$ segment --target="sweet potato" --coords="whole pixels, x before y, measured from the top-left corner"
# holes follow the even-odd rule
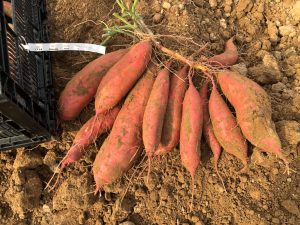
[[[255,146],[267,152],[276,154],[279,158],[283,160],[288,170],[288,162],[286,158],[282,153],[282,149],[281,142],[277,134],[272,118],[271,104],[268,96],[264,89],[256,83],[248,78],[239,74],[240,73],[229,71],[224,71],[217,74],[218,81],[224,94],[235,109],[238,123],[245,137]]]
[[[202,86],[200,90],[200,96],[203,102],[203,128],[204,136],[213,153],[214,157],[214,167],[219,177],[220,177],[217,164],[218,164],[218,160],[220,156],[221,152],[221,147],[213,131],[213,128],[210,120],[208,106],[208,99],[207,95],[208,89],[208,80],[206,80]]]
[[[224,67],[234,65],[238,59],[238,52],[236,47],[233,42],[233,37],[226,42],[225,51],[222,53],[218,55],[216,55],[208,59],[207,62],[208,63],[211,65],[215,66],[219,66]]]
[[[163,129],[161,138],[161,142],[158,148],[155,152],[155,155],[160,155],[165,154],[171,151],[178,144],[179,140],[182,111],[182,104],[187,84],[186,79],[188,71],[187,72],[188,66],[184,66],[176,75],[172,76],[170,83],[170,87],[167,107],[164,119],[163,125]]]
[[[120,109],[120,107],[116,107],[111,110],[110,111],[100,115],[91,117],[81,128],[76,135],[72,145],[68,152],[64,158],[61,163],[61,169],[64,169],[64,167],[74,162],[79,160],[83,155],[87,146],[91,144],[102,134],[107,131],[111,129],[115,120]]]
[[[151,167],[151,161],[154,154],[160,142],[161,138],[163,123],[167,105],[168,99],[169,90],[170,82],[169,76],[170,74],[169,69],[171,64],[169,62],[165,68],[160,71],[157,76],[153,85],[146,107],[143,119],[143,141],[146,153],[148,157],[149,166],[148,171],[148,178],[150,173]]]
[[[96,188],[95,193],[99,191],[105,184],[109,184],[115,181],[123,175],[132,165],[136,157],[140,154],[142,147],[142,124],[144,112],[151,90],[154,80],[155,66],[151,65],[142,78],[138,82],[128,95],[123,106],[116,119],[110,134],[99,151],[93,164],[93,173],[96,184]]]
[[[148,39],[147,41],[143,41],[136,44],[130,48],[129,52],[126,53],[124,57],[111,68],[103,79],[98,88],[96,95],[95,104],[95,108],[96,114],[100,114],[115,106],[128,92],[134,85],[143,73],[146,68],[151,56],[152,48],[151,43]]]
[[[248,166],[247,149],[247,143],[242,133],[240,128],[237,123],[235,118],[219,93],[212,79],[213,86],[209,101],[209,112],[213,128],[214,133],[218,141],[225,151],[233,155],[242,161],[244,168],[240,171],[242,172],[246,170]]]
[[[203,104],[199,94],[192,82],[190,75],[189,77],[189,87],[185,94],[183,102],[182,117],[180,131],[180,154],[182,163],[189,172],[191,176],[192,180],[192,201],[193,203],[194,187],[194,183],[196,171],[200,163],[200,149],[202,132],[203,124],[203,111],[202,106]]]
[[[126,49],[122,49],[117,51],[109,53],[98,58],[89,63],[70,80],[62,92],[59,99],[59,116],[62,121],[75,119],[79,115],[82,110],[93,98],[96,92],[101,80],[108,70],[112,66],[123,57],[128,50]]]
[[[11,2],[3,1],[4,12],[6,16],[10,17],[11,18],[13,17],[13,13],[12,6]]]

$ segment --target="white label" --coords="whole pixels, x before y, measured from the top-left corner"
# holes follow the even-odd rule
[[[85,51],[98,53],[103,54],[105,54],[106,48],[105,46],[93,44],[83,43],[29,43],[25,44],[22,44],[22,47],[27,50],[30,51],[34,51],[38,52],[43,51]]]

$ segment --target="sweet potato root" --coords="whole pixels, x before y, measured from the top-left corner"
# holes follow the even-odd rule
[[[182,117],[180,131],[180,154],[182,163],[189,172],[191,176],[192,180],[192,201],[193,203],[194,187],[194,183],[196,171],[200,163],[200,149],[202,132],[203,122],[203,113],[202,106],[203,104],[199,94],[192,82],[190,75],[189,77],[189,87],[185,94],[183,102]]]
[[[237,73],[238,72],[224,71],[217,74],[217,79],[224,94],[235,109],[238,123],[245,137],[255,146],[267,152],[276,154],[281,159],[284,161],[288,170],[288,162],[286,158],[282,153],[281,142],[277,134],[272,118],[271,104],[268,96],[264,89],[256,83],[248,78]]]
[[[214,133],[218,141],[225,151],[233,155],[242,161],[244,168],[240,171],[243,172],[248,168],[247,148],[247,143],[237,123],[235,118],[219,93],[212,79],[213,86],[209,101],[209,112],[213,128]]]
[[[155,155],[160,155],[165,154],[171,151],[177,145],[179,141],[180,131],[181,118],[182,114],[182,104],[187,84],[186,80],[188,71],[188,66],[184,66],[181,70],[179,70],[177,74],[172,76],[170,83],[170,87],[167,107],[163,125],[163,129],[161,138],[161,142],[158,148],[155,152]]]
[[[94,116],[87,121],[81,128],[76,135],[71,148],[70,149],[67,154],[62,161],[61,165],[61,169],[64,169],[64,167],[74,162],[79,160],[83,155],[87,146],[91,144],[102,134],[107,131],[111,129],[115,120],[120,109],[120,107],[116,107],[111,110],[110,111],[103,114],[97,115],[99,116]]]
[[[112,66],[123,57],[128,50],[126,49],[122,49],[117,51],[109,53],[98,58],[89,63],[70,80],[62,92],[59,99],[59,117],[62,121],[75,119],[79,115],[82,110],[93,98],[96,92],[101,80],[108,70]]]
[[[208,104],[208,99],[207,95],[208,89],[208,80],[206,80],[202,86],[200,90],[200,96],[203,102],[203,130],[204,136],[213,153],[214,157],[214,164],[215,170],[217,173],[219,177],[220,177],[217,164],[218,164],[218,160],[220,156],[221,152],[221,147],[213,131],[213,129],[209,115]]]
[[[148,41],[143,41],[136,44],[130,48],[129,52],[126,53],[124,57],[120,60],[108,71],[106,75],[103,79],[98,88],[96,95],[95,104],[95,108],[96,114],[100,114],[110,109],[116,105],[128,92],[134,85],[143,73],[146,68],[151,56],[152,49],[151,42],[147,40]]]
[[[208,63],[211,65],[215,66],[219,66],[224,67],[234,65],[238,59],[238,52],[236,47],[233,42],[233,37],[226,42],[225,51],[222,53],[218,55],[216,55],[208,59],[207,62]]]
[[[169,69],[171,64],[169,62],[165,68],[160,71],[159,72],[156,78],[147,103],[143,119],[143,141],[145,148],[146,153],[148,157],[149,168],[148,169],[148,179],[151,169],[151,161],[154,154],[160,143],[163,125],[168,99],[169,90],[170,82],[169,76],[170,74]]]
[[[96,188],[95,193],[101,189],[103,185],[109,184],[115,181],[123,175],[132,165],[136,157],[140,154],[142,146],[142,124],[144,112],[152,87],[154,81],[155,69],[156,69],[154,65],[150,65],[145,74],[138,82],[128,95],[123,106],[116,119],[111,132],[99,151],[93,165],[93,173],[96,184]]]

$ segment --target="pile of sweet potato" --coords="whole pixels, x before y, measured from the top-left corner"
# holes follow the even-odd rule
[[[248,158],[247,141],[266,152],[274,153],[288,165],[286,158],[282,154],[281,144],[271,118],[271,106],[267,94],[258,84],[244,76],[223,68],[234,64],[239,56],[231,38],[226,45],[225,52],[209,59],[204,63],[213,67],[218,68],[217,72],[204,71],[205,80],[195,86],[201,86],[200,91],[195,88],[190,65],[184,65],[175,73],[171,73],[172,61],[165,62],[162,69],[151,58],[153,46],[150,40],[144,40],[132,46],[128,49],[122,49],[102,56],[89,63],[70,80],[61,94],[59,101],[59,116],[61,121],[74,120],[91,101],[95,98],[95,115],[83,125],[76,135],[72,146],[62,161],[61,168],[80,159],[84,153],[86,147],[106,131],[111,130],[108,136],[100,148],[93,165],[93,173],[96,184],[96,192],[100,190],[104,185],[112,183],[122,176],[133,164],[138,156],[145,150],[149,163],[149,173],[152,158],[171,152],[179,143],[182,164],[190,173],[193,181],[200,162],[202,132],[214,155],[215,168],[218,173],[217,163],[222,147],[224,151],[237,157],[244,165],[242,171],[246,171],[248,164]],[[221,91],[235,110],[235,116],[231,111],[219,91]]]

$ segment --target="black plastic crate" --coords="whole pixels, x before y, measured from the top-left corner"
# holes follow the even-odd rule
[[[54,90],[51,69],[50,54],[45,52],[30,53],[21,46],[26,42],[47,42],[46,17],[45,1],[41,0],[16,0],[12,1],[13,9],[13,30],[8,26],[6,18],[3,11],[3,0],[0,0],[0,17],[1,23],[0,34],[0,70],[1,74],[0,79],[0,150],[9,149],[43,142],[48,140],[56,127]]]

